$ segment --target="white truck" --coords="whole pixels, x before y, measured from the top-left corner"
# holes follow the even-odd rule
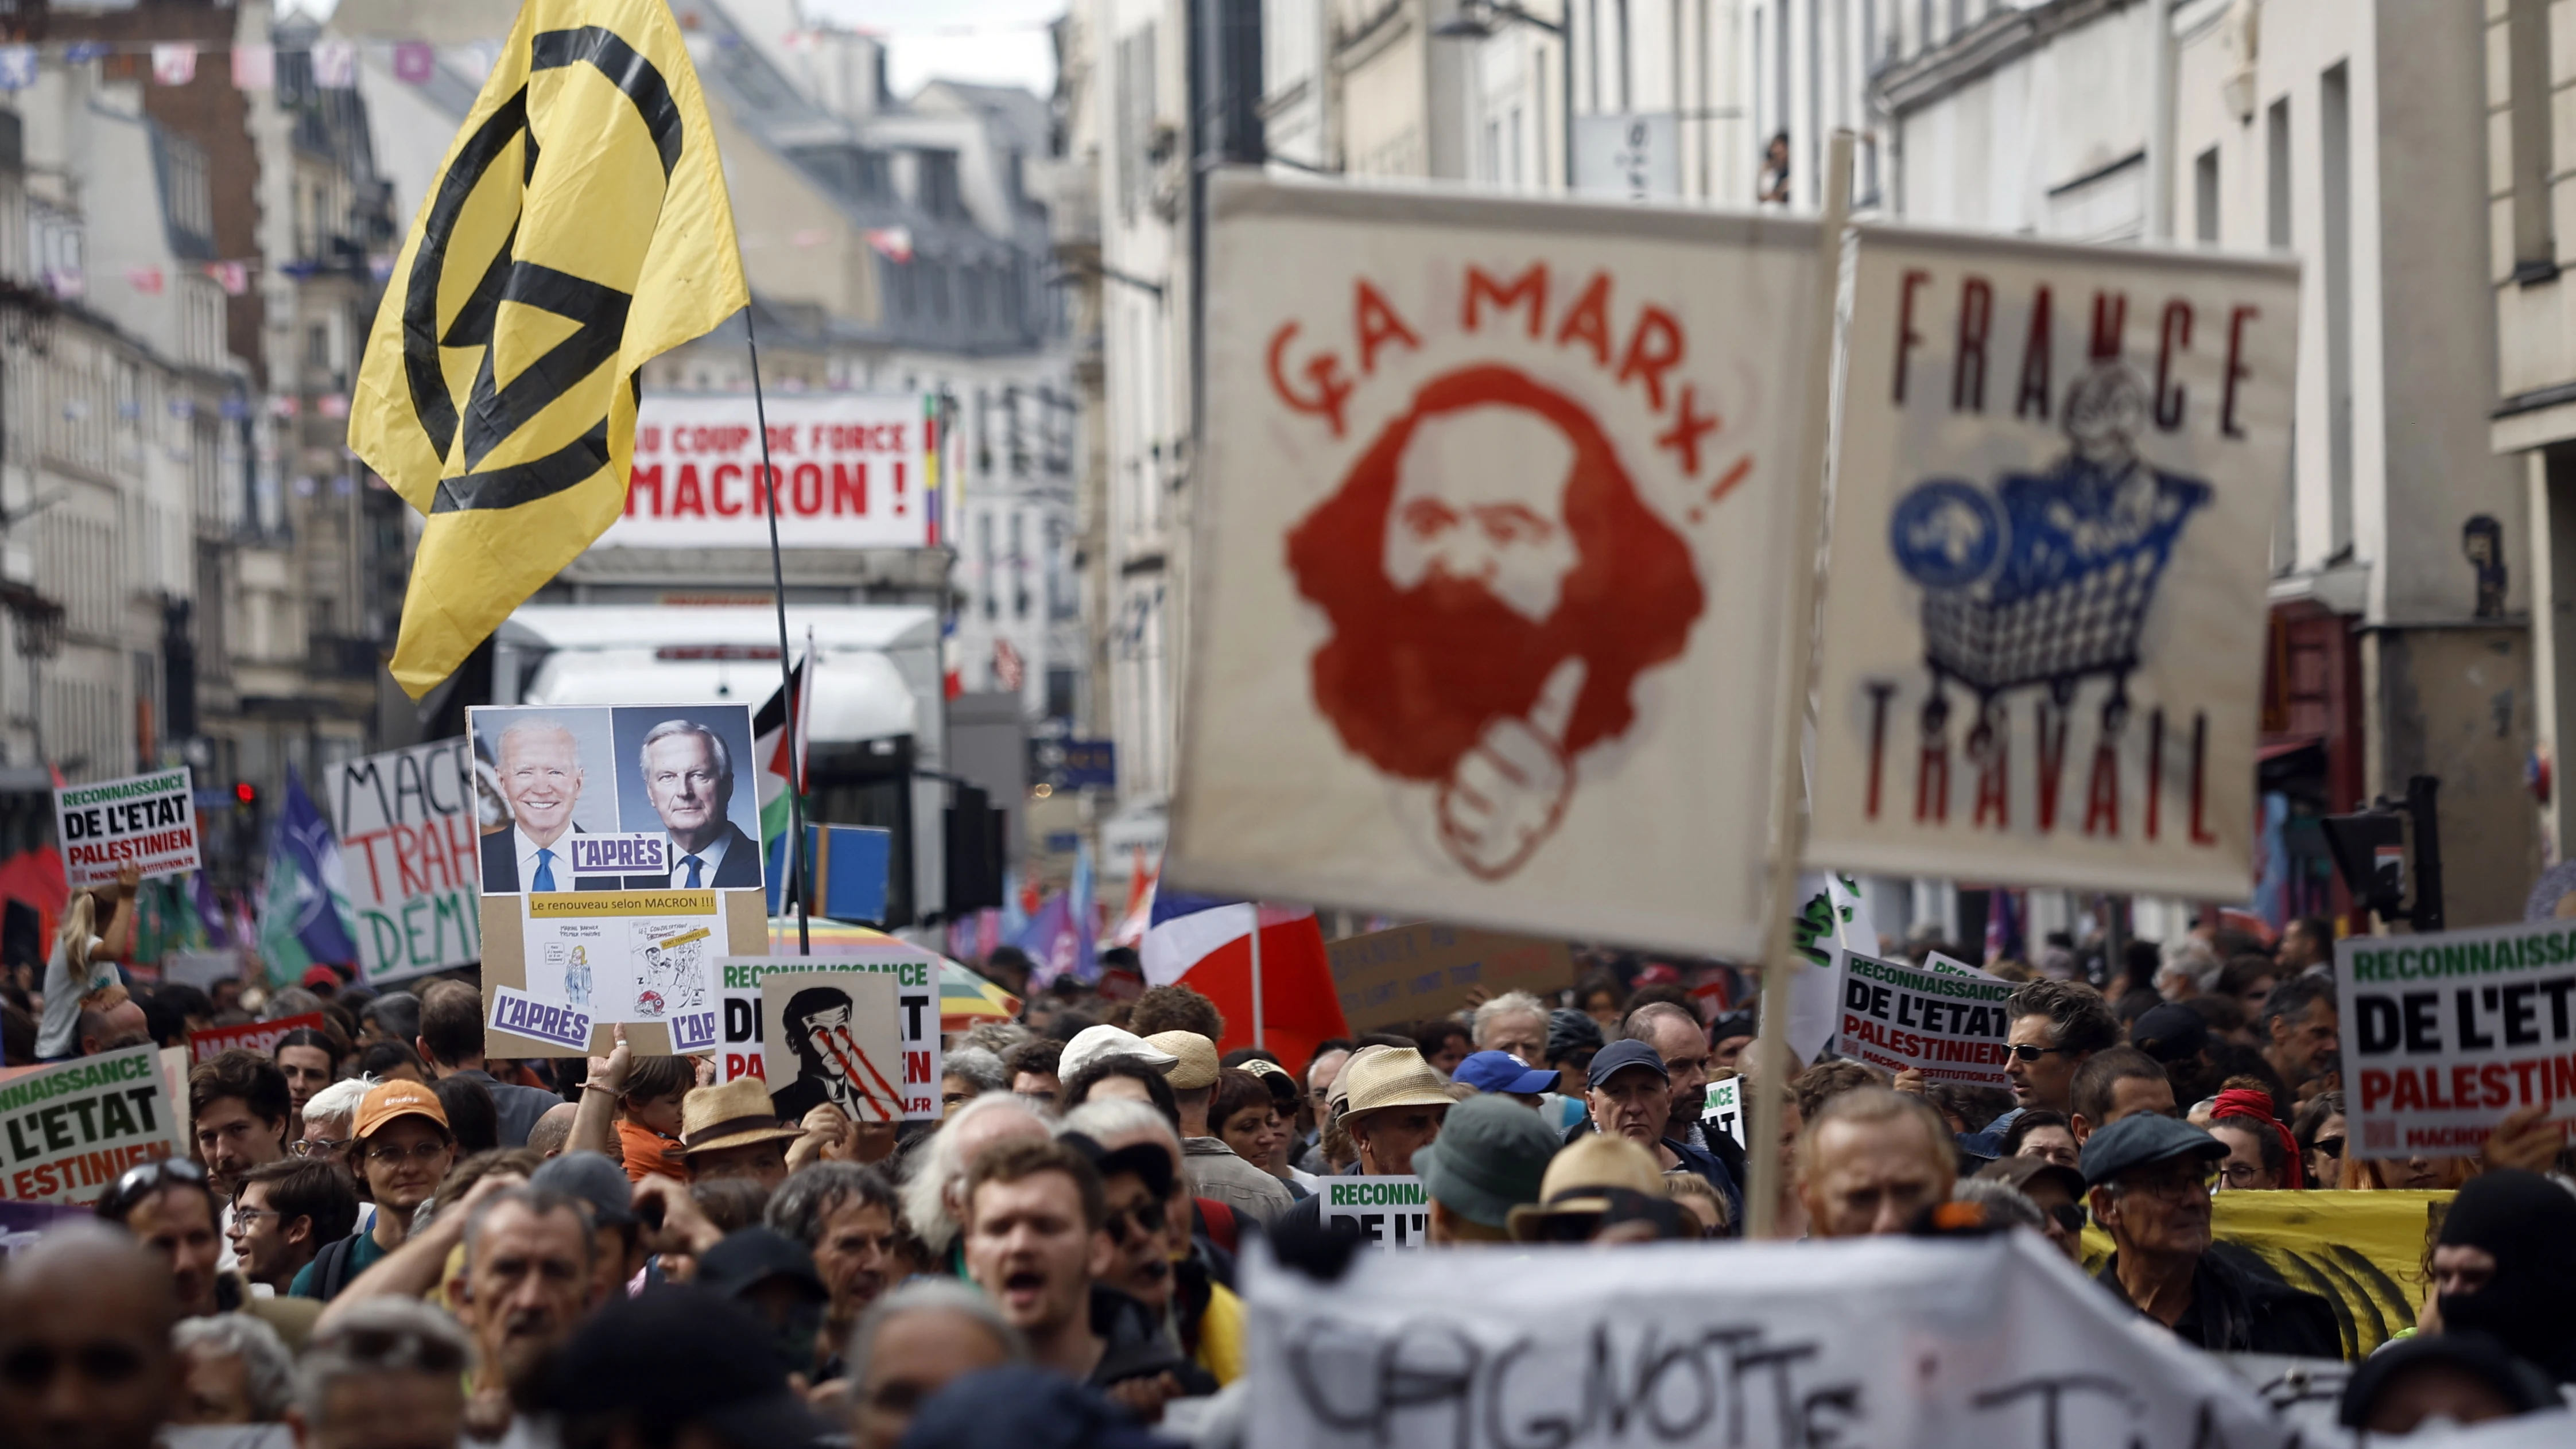
[[[803,658],[810,637],[816,658],[810,713],[807,799],[810,819],[889,828],[895,835],[886,925],[907,925],[945,911],[946,763],[940,623],[932,607],[914,605],[788,604],[788,626],[794,658]],[[530,604],[517,610],[496,634],[492,702],[556,705],[738,702],[757,710],[781,687],[779,632],[774,605],[730,602],[699,604]]]

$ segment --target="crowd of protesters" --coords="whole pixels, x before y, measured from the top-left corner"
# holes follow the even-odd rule
[[[1744,1236],[1752,1174],[1738,1138],[1702,1117],[1711,1082],[1735,1079],[1741,1104],[1777,1094],[1785,1175],[1776,1215],[1791,1238],[2029,1230],[2092,1272],[2104,1294],[2188,1344],[2217,1351],[2340,1357],[2332,1305],[2212,1237],[2215,1193],[2458,1189],[2426,1252],[2422,1320],[2352,1376],[2345,1422],[2385,1431],[2553,1408],[2576,1373],[2576,1199],[2555,1127],[2519,1113],[2473,1159],[2393,1160],[2358,1156],[2345,1134],[2328,927],[2300,921],[2276,944],[2208,931],[2086,970],[2070,949],[2034,968],[2011,962],[2009,1089],[1926,1081],[1831,1057],[1764,1081],[1753,1011],[1709,1013],[1665,965],[1587,975],[1555,1002],[1515,991],[1406,1031],[1324,1042],[1302,1062],[1236,1048],[1215,1005],[1183,985],[1116,1000],[1066,981],[1033,994],[1020,1022],[986,1024],[947,1043],[939,1122],[853,1121],[828,1104],[787,1121],[759,1078],[718,1083],[707,1060],[636,1055],[500,1064],[485,1058],[481,992],[464,979],[373,993],[322,967],[292,990],[153,988],[116,970],[133,884],[76,897],[41,984],[11,983],[6,1006],[42,1059],[184,1040],[189,1029],[313,1012],[325,1025],[195,1064],[186,1081],[192,1153],[132,1168],[83,1220],[50,1229],[0,1269],[0,1449],[141,1449],[166,1427],[290,1423],[308,1449],[660,1449],[676,1445],[1143,1444],[1148,1425],[1228,1443],[1223,1404],[1249,1372],[1237,1257],[1257,1235],[1284,1261],[1331,1275],[1349,1262],[1348,1226],[1321,1211],[1324,1177],[1418,1176],[1426,1195],[1429,1251],[1485,1244],[1509,1253]],[[1005,954],[987,967],[1022,991],[1026,964]]]

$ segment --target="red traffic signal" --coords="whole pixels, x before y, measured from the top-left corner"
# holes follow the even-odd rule
[[[234,798],[239,804],[246,807],[255,805],[257,801],[257,787],[249,781],[237,781],[233,787]]]

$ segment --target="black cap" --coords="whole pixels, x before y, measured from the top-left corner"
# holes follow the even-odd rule
[[[2339,1408],[2339,1421],[2344,1427],[2366,1428],[2376,1400],[2406,1374],[2418,1367],[2437,1364],[2462,1371],[2484,1382],[2519,1415],[2560,1407],[2557,1388],[2543,1371],[2511,1353],[2502,1342],[2484,1332],[2445,1329],[2441,1334],[2415,1336],[2391,1343],[2367,1356],[2348,1378]]]
[[[2004,1182],[2017,1190],[2023,1190],[2033,1181],[2051,1181],[2062,1187],[2073,1201],[2082,1202],[2086,1191],[2085,1179],[2076,1170],[2037,1156],[2017,1156],[1994,1160],[1978,1171],[1976,1177]]]
[[[1616,1072],[1633,1067],[1649,1067],[1659,1076],[1669,1080],[1670,1072],[1660,1055],[1652,1045],[1642,1041],[1624,1039],[1610,1044],[1594,1057],[1588,1071],[1588,1084],[1595,1087],[1602,1085]]]
[[[810,1252],[795,1240],[768,1227],[754,1226],[732,1232],[699,1257],[696,1281],[703,1287],[729,1299],[737,1299],[748,1289],[772,1279],[787,1279],[814,1302],[828,1301],[830,1294],[815,1270]]]
[[[2190,1059],[2200,1054],[2208,1046],[2209,1034],[2206,1019],[2184,1004],[2168,1003],[2153,1008],[2138,1017],[2130,1031],[2131,1044],[2160,1063],[2169,1064]]]
[[[2182,1120],[2143,1112],[2121,1119],[2090,1134],[2080,1151],[2080,1162],[2086,1187],[2100,1186],[2133,1169],[2188,1156],[2214,1160],[2227,1156],[2228,1148],[2209,1133]]]
[[[1709,1034],[1712,1044],[1739,1037],[1750,1038],[1759,1034],[1759,1017],[1755,1010],[1743,1010],[1720,1015],[1710,1023]]]
[[[1122,1173],[1136,1175],[1147,1189],[1150,1197],[1158,1202],[1169,1196],[1175,1172],[1172,1157],[1166,1148],[1151,1142],[1137,1142],[1114,1150],[1108,1149],[1085,1133],[1064,1133],[1059,1140],[1091,1161],[1103,1180]]]
[[[630,1299],[619,1293],[575,1332],[548,1370],[537,1394],[537,1408],[565,1415],[630,1411],[662,1427],[702,1423],[734,1449],[784,1449],[825,1444],[836,1432],[813,1414],[791,1387],[776,1355],[771,1329],[742,1307],[695,1285],[660,1285]]]
[[[1601,1048],[1604,1040],[1599,1024],[1586,1013],[1570,1008],[1558,1008],[1550,1013],[1544,1050],[1546,1060],[1554,1062],[1578,1050]]]

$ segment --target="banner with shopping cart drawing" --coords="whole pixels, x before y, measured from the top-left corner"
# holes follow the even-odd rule
[[[2252,883],[2255,752],[2271,529],[2288,482],[2299,285],[2296,262],[1862,227],[1858,233],[1817,686],[1818,722],[1808,860],[1850,870],[2234,899]]]

